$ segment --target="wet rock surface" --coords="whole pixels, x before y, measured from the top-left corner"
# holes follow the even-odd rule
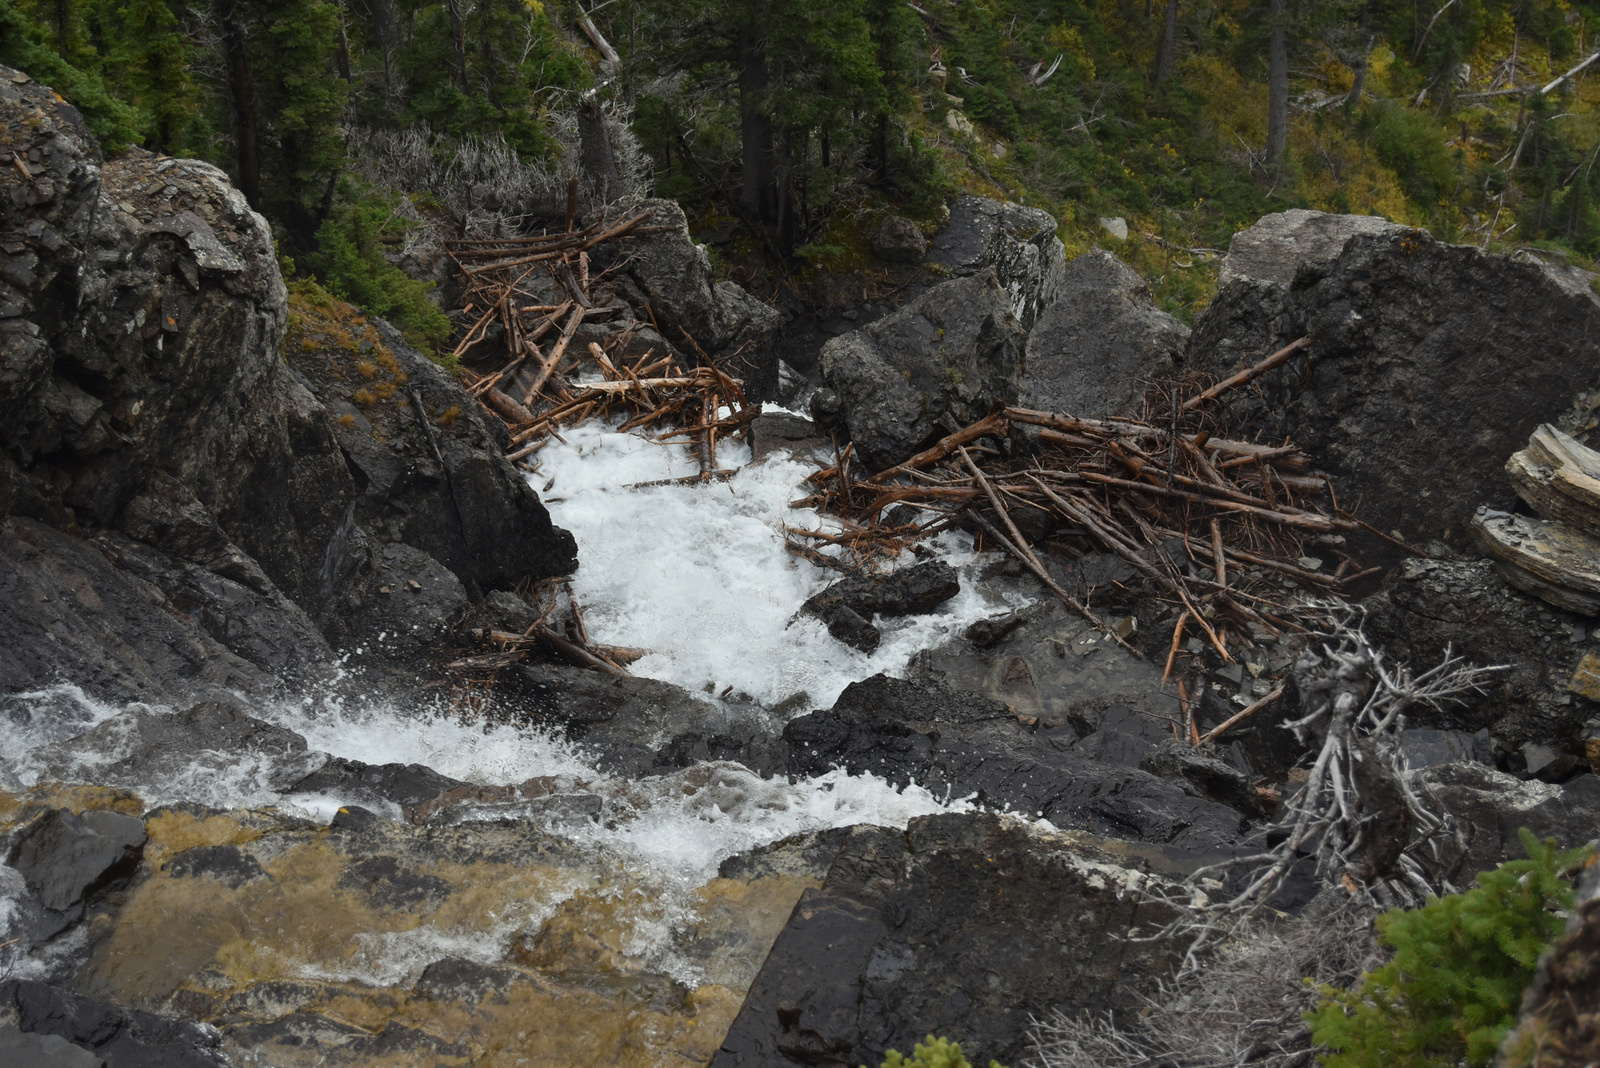
[[[1129,1004],[1128,993],[1166,973],[1178,959],[1170,943],[1130,944],[1115,935],[1136,925],[1161,923],[1171,914],[1139,895],[1141,886],[1180,879],[1192,860],[1175,851],[1141,850],[1079,834],[1046,834],[1004,818],[949,815],[915,819],[905,832],[857,827],[844,845],[821,888],[803,893],[712,1064],[716,1068],[765,1065],[853,1066],[878,1063],[888,1049],[908,1050],[930,1032],[958,1040],[970,1056],[1014,1062],[1023,1052],[1029,1021],[1054,1009],[1099,1013]]]
[[[895,312],[858,331],[830,341],[822,348],[822,377],[836,396],[841,418],[862,459],[878,468],[897,464],[931,442],[986,415],[996,404],[1011,403],[1016,398],[1026,336],[992,270],[939,284]]]
[[[1151,381],[1171,374],[1183,357],[1190,330],[1180,322],[1155,307],[1149,287],[1134,271],[1108,252],[1097,250],[1075,258],[1065,268],[1058,298],[1043,311],[1029,335],[1018,406],[1087,418],[1138,415],[1141,398]]]
[[[876,774],[898,784],[915,782],[940,796],[971,797],[988,808],[1048,819],[1052,824],[1130,840],[1169,844],[1196,851],[1219,850],[1238,840],[1245,823],[1245,815],[1137,768],[1142,746],[1117,755],[1092,745],[1080,749],[1078,731],[1069,724],[1052,728],[1022,724],[1013,708],[973,693],[879,676],[848,686],[833,707],[793,720],[782,730],[791,774],[819,774],[834,766]],[[1146,744],[1154,751],[1160,728]]]
[[[7,1052],[7,1044],[31,1058],[7,1063],[54,1068],[221,1068],[230,1062],[220,1048],[220,1035],[213,1029],[158,1014],[128,1009],[100,999],[83,996],[36,981],[8,980],[0,983],[0,1025],[8,1020],[17,1033],[8,1040],[5,1027],[0,1027],[0,1056]]]

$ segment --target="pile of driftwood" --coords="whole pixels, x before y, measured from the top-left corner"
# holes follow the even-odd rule
[[[1562,609],[1585,615],[1600,615],[1600,454],[1547,423],[1532,433],[1527,448],[1512,455],[1505,468],[1520,497],[1542,518],[1480,508],[1472,523],[1474,534],[1508,582]]]
[[[1268,444],[1227,440],[1186,428],[1212,400],[1283,363],[1306,343],[1304,338],[1249,369],[1188,398],[1160,397],[1150,407],[1170,413],[1167,419],[1089,419],[1009,407],[955,432],[902,464],[874,474],[856,471],[847,447],[833,466],[812,476],[816,492],[801,503],[833,513],[847,521],[845,532],[790,530],[792,552],[815,560],[822,544],[841,546],[844,565],[869,566],[876,558],[893,556],[919,537],[956,523],[976,527],[982,540],[1013,555],[1062,601],[1136,655],[1134,648],[1081,598],[1063,587],[1023,528],[1093,545],[1126,561],[1179,610],[1167,669],[1187,632],[1202,635],[1223,661],[1233,662],[1229,634],[1279,633],[1301,629],[1283,593],[1284,581],[1325,597],[1370,574],[1343,552],[1343,535],[1363,525],[1340,507],[1327,478],[1312,474],[1309,458],[1291,443]],[[1003,439],[1023,428],[1037,443],[1024,461],[1007,461],[997,449],[979,446],[981,439]]]
[[[570,187],[567,231],[542,236],[448,242],[446,247],[467,281],[463,310],[477,316],[453,352],[457,358],[481,346],[491,324],[498,323],[504,343],[501,366],[487,373],[461,370],[461,379],[485,409],[506,425],[511,441],[508,459],[530,473],[539,471],[535,454],[553,439],[561,440],[560,428],[595,418],[606,418],[623,431],[650,428],[658,441],[682,441],[694,447],[700,471],[679,481],[690,483],[725,479],[735,472],[718,466],[717,444],[745,432],[761,406],[748,404],[740,382],[710,365],[685,367],[679,353],[648,350],[629,359],[621,354],[635,347],[631,329],[609,332],[606,341],[574,346],[581,325],[615,318],[623,309],[604,290],[602,276],[591,277],[588,251],[603,242],[622,240],[663,229],[644,225],[649,212],[576,230],[573,225],[576,187]],[[525,600],[539,608],[539,620],[522,632],[481,629],[471,635],[492,650],[448,664],[453,671],[492,674],[539,651],[619,676],[642,652],[592,642],[569,584],[549,580],[523,592]],[[469,684],[463,694],[480,693]]]
[[[658,440],[692,440],[700,460],[700,474],[685,481],[727,478],[732,472],[717,467],[717,441],[742,432],[760,410],[746,402],[741,383],[711,366],[684,368],[677,353],[648,351],[630,361],[619,355],[632,346],[633,334],[627,329],[611,334],[605,345],[592,341],[580,350],[571,344],[583,322],[614,318],[622,308],[594,291],[599,278],[591,278],[588,251],[602,242],[619,240],[662,229],[643,225],[649,212],[579,230],[571,229],[573,199],[569,196],[569,230],[536,237],[451,242],[446,246],[467,280],[465,311],[479,315],[453,351],[457,358],[481,342],[491,323],[499,323],[505,346],[504,365],[489,373],[462,372],[465,383],[486,409],[506,424],[513,438],[509,459],[533,471],[538,466],[529,459],[565,426],[592,418],[625,416],[619,428],[662,427]],[[529,279],[537,271],[545,271],[555,286],[531,286]],[[567,298],[553,304],[536,296],[553,289]]]

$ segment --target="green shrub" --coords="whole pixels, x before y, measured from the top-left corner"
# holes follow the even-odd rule
[[[912,1057],[908,1058],[897,1051],[891,1049],[879,1068],[971,1068],[970,1063],[964,1055],[959,1044],[929,1034],[923,1043],[919,1043],[915,1048]],[[996,1061],[990,1060],[988,1068],[1004,1068]]]
[[[451,322],[428,297],[433,284],[411,278],[384,257],[383,237],[404,232],[391,197],[369,195],[345,200],[316,231],[316,251],[304,258],[304,265],[330,293],[394,323],[412,344],[428,354],[445,344],[451,332]]]
[[[1315,1043],[1332,1051],[1323,1060],[1331,1068],[1452,1068],[1462,1062],[1487,1066],[1512,1024],[1539,955],[1564,926],[1559,912],[1572,906],[1573,893],[1565,874],[1587,851],[1558,853],[1553,841],[1539,842],[1526,828],[1520,832],[1528,857],[1480,874],[1472,890],[1431,900],[1423,909],[1390,911],[1377,919],[1380,943],[1395,953],[1389,963],[1365,976],[1352,991],[1323,987],[1324,1000],[1308,1017]]]

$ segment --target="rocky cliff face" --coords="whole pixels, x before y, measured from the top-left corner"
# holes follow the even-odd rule
[[[429,619],[461,606],[480,591],[573,569],[574,546],[502,457],[500,443],[461,389],[386,328],[299,330],[293,367],[281,357],[290,307],[268,227],[214,166],[137,152],[106,162],[75,110],[21,73],[0,68],[0,127],[17,160],[0,178],[0,395],[8,417],[0,428],[0,507],[11,534],[4,560],[6,634],[23,653],[0,680],[17,689],[91,666],[113,696],[149,695],[209,673],[182,669],[175,659],[239,669],[211,673],[230,683],[328,658],[324,635],[344,644],[392,627],[394,612],[373,610],[386,554],[411,580],[461,592],[432,602]],[[354,411],[355,379],[368,362],[384,371],[387,388],[366,391],[372,402]]]

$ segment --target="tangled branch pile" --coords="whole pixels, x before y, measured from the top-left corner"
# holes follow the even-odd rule
[[[811,557],[817,541],[844,546],[856,567],[895,555],[908,541],[959,521],[970,522],[984,540],[1011,553],[1074,611],[1112,634],[1087,603],[1058,583],[1023,530],[1068,533],[1128,562],[1174,604],[1179,613],[1172,644],[1174,655],[1191,623],[1224,661],[1231,662],[1229,632],[1278,634],[1302,628],[1282,596],[1281,581],[1327,596],[1370,574],[1343,552],[1344,534],[1361,528],[1359,521],[1340,507],[1327,478],[1312,474],[1309,458],[1291,443],[1272,445],[1222,439],[1184,426],[1212,400],[1281,364],[1306,343],[1304,338],[1249,369],[1187,399],[1152,395],[1148,408],[1170,408],[1170,419],[1091,419],[1007,407],[948,436],[904,463],[875,474],[857,470],[847,446],[834,466],[812,477],[816,492],[803,503],[843,517],[846,532],[791,531],[794,552]],[[1005,462],[999,450],[978,445],[981,439],[1015,437],[1020,433],[1035,443],[1022,462]],[[1323,572],[1321,558],[1331,553],[1342,557],[1335,568]]]

